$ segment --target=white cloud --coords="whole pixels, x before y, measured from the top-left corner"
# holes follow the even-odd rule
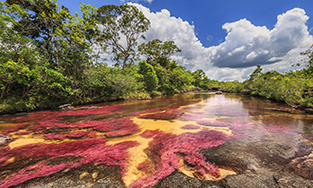
[[[308,49],[313,42],[313,38],[309,33],[306,22],[309,18],[303,9],[295,8],[277,16],[277,22],[272,30],[264,26],[256,26],[246,19],[242,19],[231,23],[226,23],[221,27],[226,30],[227,34],[224,41],[219,45],[205,48],[196,36],[194,25],[173,16],[172,17],[168,10],[164,9],[159,12],[153,13],[147,8],[139,4],[134,3],[130,3],[141,10],[151,22],[151,28],[145,33],[146,41],[140,41],[145,42],[158,38],[163,41],[174,41],[177,46],[182,49],[182,53],[178,53],[171,57],[175,61],[193,71],[197,69],[201,69],[205,71],[209,78],[223,80],[242,80],[248,78],[249,74],[253,72],[257,65],[262,65],[264,71],[272,70],[283,71],[288,71],[292,69],[291,65],[297,63],[301,57],[299,54]]]
[[[120,3],[125,3],[133,1],[133,2],[137,2],[142,1],[147,2],[151,4],[153,1],[154,0],[119,0],[122,2]]]

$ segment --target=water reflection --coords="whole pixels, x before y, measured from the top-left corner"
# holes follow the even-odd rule
[[[218,180],[234,173],[231,169],[218,167],[205,160],[200,150],[212,148],[222,145],[231,140],[246,138],[264,139],[274,143],[276,138],[298,140],[304,140],[312,144],[313,137],[312,126],[313,120],[312,115],[305,114],[300,111],[293,111],[289,113],[287,106],[262,99],[252,97],[233,94],[215,95],[211,93],[187,94],[156,98],[152,100],[119,102],[98,104],[96,109],[61,112],[44,111],[40,112],[34,112],[24,116],[1,116],[0,129],[1,133],[9,136],[13,139],[7,144],[0,145],[0,171],[7,171],[0,176],[0,183],[1,187],[15,185],[24,181],[17,181],[16,176],[25,181],[34,178],[61,172],[61,170],[70,170],[82,168],[83,164],[98,164],[119,166],[124,183],[128,186],[153,186],[171,173],[177,170],[191,177],[212,180]],[[51,153],[37,154],[38,148],[56,151]],[[30,160],[34,162],[16,166],[20,160]],[[50,169],[40,174],[36,173],[38,167]],[[31,153],[29,156],[22,153],[26,151]],[[85,147],[74,147],[78,144]],[[27,171],[32,171],[31,177]],[[71,144],[71,149],[67,148]],[[92,180],[97,181],[97,177]],[[248,147],[249,143],[245,143]]]

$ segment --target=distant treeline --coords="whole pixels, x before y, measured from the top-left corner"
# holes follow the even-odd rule
[[[235,81],[217,82],[215,86],[226,92],[233,92],[253,95],[260,96],[280,102],[283,102],[297,108],[313,108],[313,67],[309,66],[305,69],[283,73],[279,73],[276,71],[269,71],[265,73],[262,73],[262,69],[259,65],[256,70],[251,74],[249,79],[246,80],[242,83]]]

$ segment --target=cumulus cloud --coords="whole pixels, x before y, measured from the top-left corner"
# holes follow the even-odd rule
[[[185,66],[189,69],[193,68],[195,64],[199,64],[203,60],[203,56],[206,49],[205,48],[196,36],[195,29],[194,25],[190,24],[186,21],[184,21],[180,18],[173,17],[168,10],[164,9],[159,12],[153,13],[147,8],[141,5],[134,3],[128,3],[135,6],[144,13],[146,17],[150,20],[151,24],[151,28],[145,33],[146,39],[147,40],[138,42],[146,42],[155,39],[159,39],[162,41],[174,41],[177,46],[183,51],[171,57],[175,60],[180,64]]]
[[[122,2],[120,3],[125,3],[133,1],[133,2],[137,2],[142,1],[147,2],[151,4],[153,1],[154,0],[119,0]]]
[[[272,64],[276,62],[282,61],[284,56],[291,50],[298,47],[301,43],[309,37],[308,29],[305,23],[308,19],[303,9],[295,8],[277,17],[277,22],[273,30],[269,30],[264,26],[262,27],[253,25],[250,21],[243,19],[236,22],[223,24],[222,28],[226,30],[227,34],[225,41],[217,47],[216,52],[212,58],[213,65],[220,67],[228,67],[235,68],[250,67],[259,64],[259,65]]]
[[[151,22],[151,28],[145,33],[146,41],[140,41],[145,42],[158,38],[163,41],[174,41],[177,46],[182,49],[182,53],[178,53],[171,57],[173,59],[181,65],[185,66],[192,71],[199,69],[204,70],[211,79],[226,80],[243,80],[249,77],[257,65],[262,65],[264,71],[272,70],[283,71],[289,71],[291,68],[291,64],[297,63],[301,57],[299,54],[309,48],[313,41],[313,39],[308,30],[306,23],[309,18],[303,9],[295,8],[277,16],[277,22],[272,30],[269,29],[265,26],[255,26],[248,19],[243,19],[230,23],[226,23],[221,27],[228,33],[224,40],[219,46],[204,47],[195,34],[195,26],[179,18],[172,16],[168,10],[164,9],[159,12],[154,13],[147,8],[139,4],[134,3],[130,3],[141,10]]]

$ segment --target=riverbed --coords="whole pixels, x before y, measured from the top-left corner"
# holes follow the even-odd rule
[[[24,114],[6,115],[0,117],[0,134],[10,137],[8,141],[0,146],[0,187],[167,187],[313,187],[313,116],[302,111],[291,109],[286,105],[255,97],[233,94],[194,93],[163,97],[158,97],[151,100],[137,101],[125,101],[79,106],[73,111],[41,111]],[[79,107],[92,107],[93,108],[80,110]]]

